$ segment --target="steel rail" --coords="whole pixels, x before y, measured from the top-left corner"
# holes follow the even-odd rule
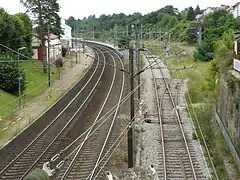
[[[157,112],[160,128],[161,141],[162,147],[162,152],[163,156],[162,154],[163,162],[163,168],[164,180],[167,180],[167,176],[166,163],[165,146],[164,137],[164,132],[162,124],[163,124],[163,123],[161,115],[161,105],[159,95],[157,88],[157,84],[154,72],[152,68],[152,67],[151,65],[151,70],[154,84],[154,88],[156,100],[157,108]],[[147,57],[147,59],[150,65],[150,61]],[[165,93],[164,91],[163,94]],[[161,100],[163,99],[162,97]]]
[[[88,131],[87,135],[86,135],[84,140],[71,161],[71,162],[67,169],[61,178],[62,180],[67,178],[73,167],[77,159],[83,148],[83,147],[88,139],[88,138],[90,135],[93,128],[93,125],[92,128]],[[110,87],[108,92],[105,98],[104,102],[101,107],[98,114],[93,123],[94,125],[99,118],[102,113],[102,112],[106,105],[108,100],[109,100],[110,95],[114,87],[114,84],[116,80],[116,75],[117,71],[116,68],[114,68],[114,72]],[[106,60],[106,58],[104,54],[100,48],[99,51],[102,55],[104,59],[105,62]],[[114,58],[112,58],[115,67],[116,62]],[[118,106],[115,111],[116,113],[118,110]],[[120,101],[122,97],[121,95],[120,99]]]
[[[171,100],[171,102],[175,111],[177,117],[177,121],[180,128],[183,139],[185,146],[188,156],[188,157],[192,171],[194,179],[197,180],[196,174],[192,159],[191,154],[189,149],[187,140],[184,132],[183,127],[181,123],[181,118],[176,105],[171,91],[168,83],[165,77],[164,76],[164,75],[161,68],[159,68],[159,70],[163,78],[164,82],[165,85],[168,92],[169,92],[169,96]],[[157,58],[154,58],[154,61],[157,61]]]
[[[97,65],[93,72],[91,76],[85,84],[81,89],[75,96],[67,105],[54,119],[51,123],[42,130],[31,143],[20,152],[5,168],[0,172],[0,176],[2,176],[15,165],[20,158],[24,158],[24,154],[32,147],[33,147],[36,142],[39,141],[42,136],[47,132],[51,130],[51,128],[64,113],[73,103],[81,94],[86,87],[93,78],[94,74],[95,75],[100,64],[99,60],[97,61],[98,67]],[[97,84],[99,82],[98,80]],[[29,170],[28,168],[27,171]],[[65,125],[64,127],[66,127]]]
[[[72,122],[79,112],[87,102],[90,97],[96,88],[100,81],[105,68],[104,66],[102,70],[102,71],[98,79],[93,88],[84,101],[77,110],[72,116],[68,122],[62,129],[54,139],[41,154],[29,168],[21,178],[21,180],[27,175],[38,162],[50,148],[57,140],[63,133],[66,129]],[[98,68],[98,66],[95,67]]]
[[[99,161],[100,161],[104,150],[109,139],[110,135],[111,131],[112,133],[113,127],[113,126],[115,122],[117,115],[118,111],[120,107],[121,102],[124,90],[125,80],[125,75],[126,74],[122,73],[122,82],[120,95],[119,100],[117,106],[117,108],[113,117],[113,119],[109,129],[107,135],[105,139],[105,141],[99,154],[99,156],[95,164],[94,168],[90,174],[87,179],[91,180],[93,177],[96,170],[98,166]],[[123,62],[122,62],[120,57],[114,52],[117,56],[121,64],[121,67],[124,71],[124,67]],[[110,52],[107,52],[111,55],[112,59],[114,59],[114,58]]]

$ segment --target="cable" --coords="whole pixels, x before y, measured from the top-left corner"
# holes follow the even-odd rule
[[[102,170],[108,162],[116,150],[119,146],[126,134],[124,133],[127,133],[129,129],[134,125],[132,124],[134,123],[130,122],[118,137],[112,145],[105,154],[102,158],[97,165],[97,167],[101,164],[104,159],[105,158],[106,158],[108,153],[113,149],[112,153],[109,156],[104,163],[100,168],[96,175],[95,176],[93,180],[95,180],[98,176]],[[88,179],[89,177],[92,173],[92,171],[87,178]],[[115,149],[114,147],[115,145]]]
[[[34,35],[34,33],[29,33],[29,34],[17,37],[18,38],[11,39],[7,41],[0,41],[1,44],[2,42],[2,44],[10,42],[16,40],[26,37],[31,36],[29,35]]]
[[[194,165],[193,164],[192,158],[190,152],[187,141],[186,136],[184,132],[183,128],[181,124],[180,116],[178,112],[179,111],[176,111],[177,119],[181,132],[184,142],[184,143],[188,156],[191,166],[194,179],[197,179]],[[173,99],[172,95],[168,86],[168,84],[165,79],[166,78],[163,78],[166,84],[166,87],[169,92],[170,98],[174,107],[175,109],[176,107],[176,105]],[[154,58],[154,61],[158,60],[158,58]],[[147,52],[150,54],[152,54],[149,51]],[[161,73],[162,73],[161,70],[162,69],[159,69]]]
[[[133,122],[135,121],[133,121],[139,114],[139,112],[135,114],[135,115],[122,131],[118,137],[110,147],[103,157],[101,159],[97,164],[98,165],[94,168],[97,168],[101,163],[107,155],[112,149],[115,145],[118,142],[118,144],[117,145],[112,152],[105,162],[101,167],[97,174],[94,178],[95,179],[107,163],[117,148],[121,142],[124,136],[122,138],[120,137],[124,134],[126,130],[128,130],[132,127],[134,123]],[[94,169],[89,175],[87,178],[88,179],[92,174],[93,172],[94,174]],[[118,141],[120,138],[122,139],[119,142]]]
[[[35,59],[31,57],[29,57],[21,53],[10,48],[9,47],[2,44],[0,44],[0,46],[1,46],[15,53],[20,55],[25,58],[34,60],[38,60],[39,59]]]
[[[119,105],[121,101],[124,90],[125,81],[125,77],[123,73],[122,75],[122,79],[123,77],[122,84],[120,92],[120,96],[117,109],[116,110],[114,114],[112,119],[113,119],[110,126],[108,130],[108,132],[105,138],[104,144],[102,145],[101,150],[99,154],[99,159],[98,157],[97,162],[95,163],[95,167],[96,167],[96,163],[97,163],[99,162],[100,158],[101,157],[104,150],[106,146],[108,141],[110,138],[110,133],[112,132],[114,124],[116,120],[117,114],[119,111],[119,107],[120,107]],[[120,58],[120,60],[121,64],[123,69],[124,69],[123,63],[122,62]],[[111,57],[114,59],[112,55],[111,55],[111,53],[108,54],[112,56]],[[90,178],[92,178],[91,176]]]
[[[117,104],[116,104],[97,121],[92,125],[83,133],[78,137],[70,144],[68,146],[61,150],[59,154],[67,150],[72,146],[91,129],[98,123],[104,119],[104,120],[104,121],[99,124],[89,136],[89,137],[93,134],[94,134],[95,131],[105,123],[110,116],[114,113],[116,105],[117,106],[119,105]],[[122,99],[120,105],[124,104],[126,100],[128,100],[131,95],[137,90],[138,86],[137,87]],[[68,159],[76,149],[74,151],[69,154],[71,155],[69,155],[64,159]],[[143,84],[142,82],[139,86]],[[88,139],[87,137],[86,141]],[[107,118],[105,119],[103,118]]]
[[[205,138],[203,134],[202,129],[199,122],[195,109],[194,109],[192,104],[192,100],[189,93],[188,89],[186,90],[187,92],[188,98],[190,102],[193,112],[195,118],[197,123],[198,128],[200,132],[201,136],[203,140],[204,145],[206,149],[207,153],[209,157],[209,159],[213,168],[214,173],[216,178],[218,179],[216,180],[219,180],[219,178],[216,171],[214,164],[212,160],[211,155],[208,148]],[[180,69],[181,76],[183,77],[182,71]]]

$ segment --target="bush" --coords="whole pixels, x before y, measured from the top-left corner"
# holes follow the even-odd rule
[[[18,77],[19,77],[18,70],[18,63],[16,63],[12,61],[8,61],[0,63],[0,89],[1,89],[8,92],[13,94],[17,94],[19,90]],[[20,71],[21,83],[21,92],[23,92],[26,88],[26,84],[25,73],[22,71]]]
[[[196,50],[194,53],[194,55],[193,55],[195,60],[197,60],[208,61],[213,59],[213,45],[212,46],[211,42],[207,41],[202,41],[201,43],[197,45]]]
[[[128,48],[129,46],[129,44],[131,40],[127,35],[127,37],[123,36],[119,39],[118,43],[118,47],[121,48]]]

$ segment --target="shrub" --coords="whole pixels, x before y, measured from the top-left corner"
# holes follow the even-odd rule
[[[18,63],[11,61],[7,61],[6,59],[6,62],[1,62],[0,65],[0,88],[3,90],[13,94],[17,94],[19,90],[18,77],[19,79],[18,68]],[[21,83],[21,92],[23,92],[26,88],[26,84],[25,75],[23,71],[20,71]]]

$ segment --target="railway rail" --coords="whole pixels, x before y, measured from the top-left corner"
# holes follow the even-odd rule
[[[191,135],[185,132],[184,126],[182,123],[181,117],[178,108],[179,94],[181,86],[183,80],[173,80],[169,77],[166,77],[166,75],[161,68],[158,62],[156,62],[156,58],[153,58],[153,60],[158,67],[157,71],[158,70],[162,78],[156,78],[154,70],[151,65],[151,70],[154,84],[156,101],[158,117],[160,132],[160,142],[159,152],[161,156],[161,162],[159,164],[158,174],[159,178],[164,180],[169,179],[207,179],[203,174],[203,170],[199,164],[195,150],[192,143]],[[151,63],[149,57],[148,59],[149,64]]]
[[[69,157],[70,164],[65,164],[71,166],[64,166],[57,175],[56,179],[65,179],[71,177],[72,174],[78,173],[79,178],[86,177],[91,173],[94,168],[97,168],[96,164],[102,156],[105,150],[111,143],[117,126],[115,122],[119,108],[118,105],[114,114],[109,121],[96,131],[96,135],[88,137],[95,126],[91,126],[99,119],[101,115],[108,111],[110,107],[121,101],[124,87],[124,74],[111,67],[106,66],[107,63],[112,63],[118,67],[124,69],[122,62],[117,53],[106,47],[92,43],[87,44],[94,50],[96,56],[92,65],[86,74],[70,92],[62,99],[53,107],[57,112],[51,114],[51,110],[41,117],[38,121],[28,128],[18,137],[1,150],[3,153],[0,158],[3,160],[0,164],[0,179],[23,179],[33,168],[42,167],[42,164],[52,158],[57,153],[64,149],[64,153],[60,155],[66,155],[76,148],[77,144],[71,144],[71,142],[78,138],[78,142],[82,142],[82,145],[74,155]],[[79,164],[83,169],[87,167],[84,174],[79,175]],[[91,127],[87,135],[79,137],[82,133],[87,131],[85,130]],[[91,160],[83,160],[87,153]],[[32,136],[27,138],[28,134]]]
[[[108,109],[109,109],[116,104],[118,104],[114,114],[110,118],[104,125],[97,129],[97,130],[90,138],[89,135],[97,124],[90,129],[84,140],[82,144],[78,149],[76,153],[72,154],[69,158],[70,159],[66,165],[61,169],[59,174],[56,177],[56,179],[91,179],[95,177],[94,175],[98,167],[98,163],[105,154],[108,149],[114,142],[117,137],[119,133],[117,129],[117,124],[116,122],[121,100],[123,95],[124,85],[124,74],[119,72],[115,67],[114,70],[114,74],[111,81],[111,86],[106,97],[104,102],[93,123],[95,123],[102,115],[106,113]],[[124,69],[123,63],[117,54],[106,49],[105,48],[104,52],[109,55],[112,60],[112,65],[119,68]],[[117,102],[111,100],[117,95],[118,99]],[[119,85],[119,79],[121,83]],[[86,138],[89,138],[86,142]],[[115,90],[112,88],[115,87]]]

